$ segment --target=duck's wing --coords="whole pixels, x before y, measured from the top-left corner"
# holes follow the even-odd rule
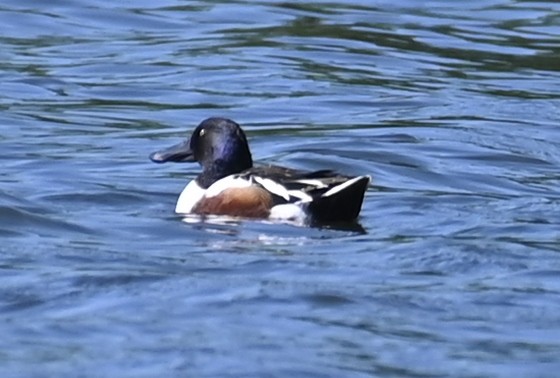
[[[303,214],[314,222],[329,222],[352,221],[357,218],[360,212],[365,194],[371,180],[370,176],[359,176],[353,177],[342,175],[330,170],[323,170],[308,172],[275,166],[254,167],[237,176],[261,187],[271,195],[274,204],[271,210],[277,217],[282,219],[292,217],[297,214],[298,219]]]
[[[270,165],[266,166],[254,167],[242,173],[242,176],[256,183],[274,195],[277,203],[291,203],[300,201],[307,202],[312,202],[323,196],[328,196],[330,191],[333,195],[337,190],[343,190],[346,186],[350,187],[352,183],[358,177],[352,177],[339,174],[332,170],[305,171]],[[360,178],[366,181],[366,187],[369,182],[369,176],[360,176]]]
[[[335,176],[338,174],[331,170],[305,171],[273,165],[264,165],[262,166],[255,166],[243,172],[243,174],[265,177],[278,181],[285,181],[312,178],[317,178]]]

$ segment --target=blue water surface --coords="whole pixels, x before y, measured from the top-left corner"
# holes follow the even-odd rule
[[[556,377],[560,362],[560,3],[553,1],[496,0],[454,1],[180,1],[4,0],[0,6],[0,142],[2,146],[0,177],[0,366],[1,377],[106,376],[115,377],[406,377]],[[172,212],[179,192],[201,170],[195,164],[156,165],[147,160],[150,153],[185,138],[200,121],[210,116],[226,116],[244,125],[255,160],[309,170],[331,168],[350,174],[373,176],[357,228],[310,228],[248,220],[186,223]]]

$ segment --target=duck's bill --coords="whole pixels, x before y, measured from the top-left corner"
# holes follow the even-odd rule
[[[196,162],[194,155],[190,147],[190,141],[188,140],[181,143],[159,151],[152,153],[149,157],[152,161],[156,163],[175,162]]]

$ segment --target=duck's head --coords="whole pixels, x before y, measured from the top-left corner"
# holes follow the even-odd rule
[[[151,154],[150,159],[155,163],[174,162],[198,162],[206,172],[218,177],[213,177],[214,180],[233,174],[241,172],[252,167],[252,159],[245,134],[237,123],[229,119],[224,118],[212,117],[201,122],[196,128],[189,139],[178,144]]]

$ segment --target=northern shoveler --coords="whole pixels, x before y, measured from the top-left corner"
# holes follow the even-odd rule
[[[174,162],[198,162],[202,167],[202,173],[185,187],[179,197],[175,211],[182,214],[208,214],[293,221],[304,224],[352,221],[358,217],[367,187],[370,181],[370,176],[351,177],[340,175],[330,170],[322,170],[310,172],[269,165],[254,167],[246,136],[240,126],[230,119],[213,117],[202,121],[195,129],[190,139],[166,149],[151,154],[150,159],[155,163]]]

